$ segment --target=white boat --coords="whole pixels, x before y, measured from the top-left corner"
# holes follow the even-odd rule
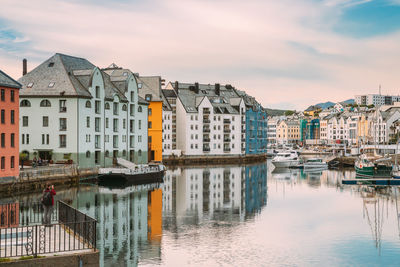
[[[328,166],[327,162],[322,161],[322,159],[318,158],[310,158],[305,161],[303,165],[304,167],[304,169],[324,169],[328,167]]]
[[[296,167],[298,166],[300,162],[300,159],[297,151],[291,150],[293,151],[282,152],[278,153],[272,160],[272,164],[277,168],[285,168]]]

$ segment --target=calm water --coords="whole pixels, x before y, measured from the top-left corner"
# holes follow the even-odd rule
[[[400,266],[400,233],[399,218],[400,200],[398,188],[347,186],[341,186],[342,177],[354,177],[354,171],[327,171],[307,173],[301,170],[276,171],[269,163],[239,167],[193,168],[169,170],[166,174],[164,183],[120,189],[111,189],[94,186],[84,186],[59,193],[57,197],[71,202],[81,210],[98,219],[98,245],[100,252],[101,266]],[[33,199],[38,197],[31,195],[25,197]]]

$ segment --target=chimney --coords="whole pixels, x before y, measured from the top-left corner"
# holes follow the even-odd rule
[[[220,85],[221,84],[217,83],[215,85],[215,94],[219,96],[220,94]]]
[[[175,81],[175,85],[174,88],[176,93],[178,93],[179,86],[179,82],[177,81]]]
[[[23,61],[23,76],[27,74],[27,59],[24,58]]]
[[[194,91],[197,95],[199,92],[199,83],[197,82],[195,82],[195,91]]]

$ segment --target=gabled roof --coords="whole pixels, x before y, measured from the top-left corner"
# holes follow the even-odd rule
[[[22,85],[13,79],[5,73],[4,72],[0,70],[0,86],[11,88],[21,89]]]

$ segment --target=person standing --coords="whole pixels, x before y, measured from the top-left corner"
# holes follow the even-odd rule
[[[51,225],[51,216],[53,211],[54,201],[54,195],[56,195],[56,192],[54,188],[54,185],[49,186],[49,184],[46,184],[46,187],[44,191],[43,190],[42,203],[44,210],[43,224],[44,224],[48,227],[52,226]]]

